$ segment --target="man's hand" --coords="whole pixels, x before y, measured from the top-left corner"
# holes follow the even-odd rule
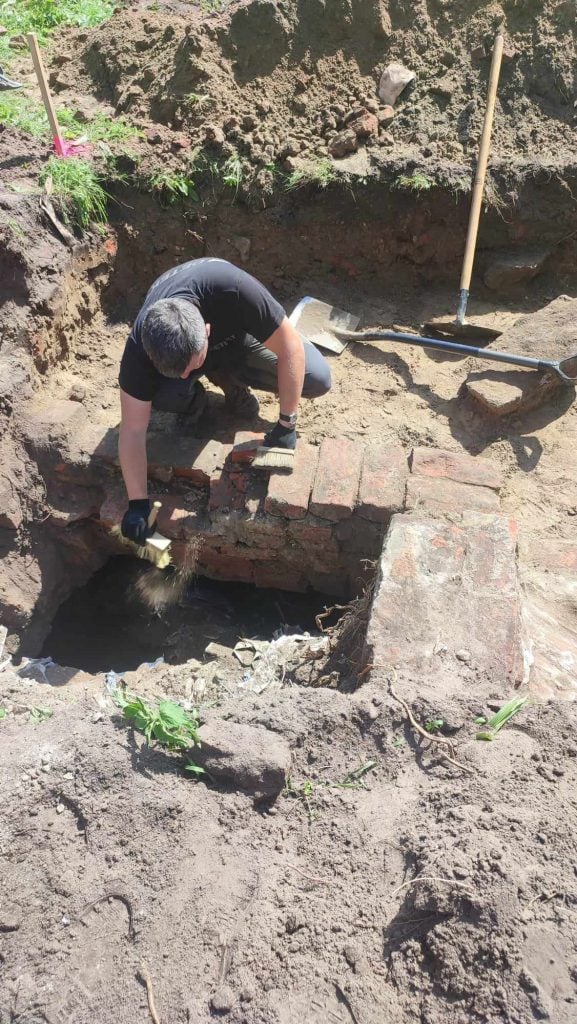
[[[293,426],[285,426],[279,421],[272,430],[265,435],[263,442],[263,447],[271,447],[282,448],[293,451],[296,447],[296,428]]]
[[[150,532],[148,526],[148,520],[151,509],[149,499],[136,499],[129,501],[129,506],[124,515],[121,526],[121,532],[124,537],[136,544],[140,546],[144,545]]]

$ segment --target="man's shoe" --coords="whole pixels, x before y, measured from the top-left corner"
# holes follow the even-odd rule
[[[188,407],[180,412],[177,417],[177,424],[178,428],[187,433],[191,433],[193,429],[198,423],[207,410],[208,404],[208,394],[200,381],[196,381],[193,387]]]
[[[224,391],[225,399],[225,408],[233,414],[249,419],[255,419],[258,415],[260,406],[257,398],[246,385],[234,383],[229,383]]]
[[[16,81],[9,78],[5,75],[2,67],[0,67],[0,91],[16,89],[22,88],[22,84]]]

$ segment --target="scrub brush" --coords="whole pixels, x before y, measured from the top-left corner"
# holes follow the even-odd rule
[[[123,536],[120,525],[118,525],[111,528],[111,534],[119,539],[123,544],[131,549],[136,556],[149,561],[160,569],[164,569],[171,565],[172,560],[170,551],[171,541],[156,531],[146,539],[145,545],[138,545]],[[159,511],[162,506],[160,501],[154,501],[148,520],[148,528],[153,530]]]
[[[256,453],[252,461],[252,468],[268,470],[283,469],[288,471],[292,471],[294,467],[295,450],[283,448],[261,446],[257,448]]]

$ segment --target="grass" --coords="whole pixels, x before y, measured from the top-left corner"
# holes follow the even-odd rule
[[[83,124],[76,119],[73,113],[65,108],[61,108],[56,115],[65,138],[71,139],[86,136],[91,143],[104,142],[108,143],[123,142],[135,138],[139,135],[139,131],[123,117],[112,118],[102,113],[97,113],[90,122]],[[26,132],[36,137],[49,137],[50,132],[47,117],[43,106],[32,101],[22,94],[0,94],[0,123]]]
[[[301,783],[295,783],[292,778],[288,776],[283,794],[287,797],[299,800],[304,804],[310,825],[318,816],[315,812],[315,798],[318,791],[324,788],[356,789],[367,788],[363,777],[377,767],[377,761],[370,760],[349,771],[342,779],[336,781],[326,780],[314,782],[309,778]]]
[[[433,734],[441,730],[445,724],[443,719],[439,718],[434,718],[429,720],[425,724],[425,728],[427,732]]]
[[[327,158],[316,160],[304,164],[288,175],[285,181],[285,189],[288,191],[303,187],[310,184],[314,184],[321,188],[325,188],[336,179],[336,174],[334,166],[331,160]]]
[[[108,19],[113,13],[117,5],[109,0],[0,0],[0,22],[7,30],[6,34],[0,38],[0,64],[8,65],[13,54],[8,45],[10,38],[15,35],[35,32],[42,44],[54,29],[65,25],[87,28],[93,27]]]
[[[410,175],[402,175],[398,176],[395,182],[395,187],[406,190],[417,192],[429,190],[433,187],[434,182],[425,175],[420,172],[415,172]]]
[[[238,155],[231,155],[222,166],[221,173],[223,183],[227,186],[238,190],[244,176],[244,166],[242,161]]]
[[[153,190],[159,192],[162,197],[169,203],[173,203],[187,199],[198,201],[198,196],[193,178],[190,171],[167,171],[160,172],[150,178],[150,184]]]
[[[92,222],[104,222],[107,218],[107,196],[93,167],[89,161],[77,158],[61,158],[53,156],[49,159],[42,172],[40,179],[41,185],[51,180],[51,194],[57,201],[64,220],[69,224],[74,224],[84,229]]]
[[[511,719],[515,715],[521,710],[528,700],[526,695],[521,697],[516,697],[507,702],[499,711],[486,722],[487,729],[477,733],[476,739],[490,741],[495,739],[499,732]]]
[[[139,731],[143,733],[148,744],[152,746],[157,743],[171,752],[183,752],[194,746],[200,746],[198,731],[198,720],[195,714],[187,711],[179,704],[166,700],[161,701],[156,705],[148,703],[143,699],[118,688],[112,695],[115,702],[122,712],[124,718]],[[204,774],[204,769],[192,762],[188,762],[184,769],[197,775]]]

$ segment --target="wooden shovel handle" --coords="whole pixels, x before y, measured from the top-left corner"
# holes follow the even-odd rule
[[[46,75],[40,51],[35,33],[27,33],[26,38],[31,54],[35,71],[52,134],[56,152],[60,155],[64,155],[65,148],[63,139],[56,115],[49,89]]]
[[[162,507],[162,502],[158,501],[154,501],[148,518],[148,528],[153,529],[155,525],[159,512]]]
[[[489,79],[485,117],[481,139],[475,179],[474,183],[460,287],[461,291],[468,291],[471,279],[483,196],[490,145],[497,89],[502,59],[504,40],[502,30],[498,31],[495,40]]]

